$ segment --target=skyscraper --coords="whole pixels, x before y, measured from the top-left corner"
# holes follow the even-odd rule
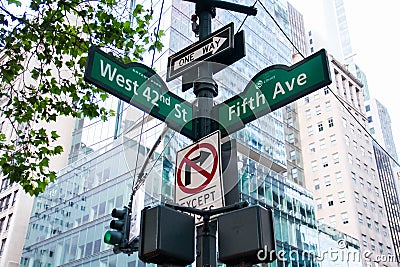
[[[392,254],[394,249],[390,235],[382,188],[376,181],[379,176],[373,151],[372,140],[363,129],[367,126],[367,119],[365,115],[362,91],[362,84],[340,63],[331,57],[330,63],[332,82],[329,88],[322,89],[309,96],[305,97],[303,103],[298,102],[299,116],[306,183],[306,187],[313,192],[317,219],[357,239],[362,243],[361,251],[372,251],[373,255],[381,253],[388,255]],[[363,264],[367,264],[365,258]]]

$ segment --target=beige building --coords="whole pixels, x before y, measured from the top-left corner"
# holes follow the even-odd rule
[[[25,239],[33,202],[33,197],[23,191],[22,187],[18,184],[11,184],[8,179],[0,176],[0,257],[0,267],[19,266],[20,259]],[[46,129],[57,130],[61,137],[57,144],[64,144],[64,152],[59,156],[50,162],[51,169],[57,171],[66,165],[73,124],[73,120],[69,118],[61,118],[55,123],[46,125]],[[0,117],[0,123],[3,128],[1,129],[3,133],[11,134],[10,128],[6,121]]]
[[[322,223],[326,224],[359,240],[362,254],[371,252],[370,263],[364,258],[363,266],[397,266],[397,263],[383,262],[393,260],[393,246],[376,165],[371,139],[362,127],[367,128],[367,120],[364,110],[364,102],[361,89],[362,85],[346,68],[330,56],[330,65],[332,84],[327,88],[321,89],[297,101],[306,188],[313,192],[317,219]],[[382,261],[374,263],[374,259]],[[336,99],[335,94],[340,100]]]
[[[22,187],[18,184],[12,183],[0,174],[0,267],[19,266],[21,256],[33,203],[33,197],[23,191]],[[50,123],[39,123],[36,127],[43,127],[49,131],[56,130],[60,136],[58,140],[50,145],[63,145],[64,152],[60,155],[51,159],[49,163],[50,170],[58,171],[67,164],[69,149],[70,146],[74,119],[65,117],[59,117],[56,122]],[[8,140],[12,139],[16,137],[16,133],[11,124],[8,118],[4,116],[2,112],[0,112],[0,133],[5,134]],[[2,106],[6,104],[7,99],[0,99],[0,111]],[[6,58],[0,56],[0,62]]]

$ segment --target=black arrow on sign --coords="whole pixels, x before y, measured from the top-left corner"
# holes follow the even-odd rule
[[[191,161],[195,163],[195,164],[199,163],[200,166],[204,163],[207,158],[211,155],[211,153],[204,151],[200,151],[200,154],[192,159],[188,159]],[[190,166],[187,164],[186,163],[185,170],[185,186],[191,184],[191,177]]]

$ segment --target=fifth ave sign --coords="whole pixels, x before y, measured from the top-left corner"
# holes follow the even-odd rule
[[[187,70],[197,65],[203,61],[208,60],[212,60],[212,58],[224,52],[225,51],[233,48],[233,23],[231,23],[217,31],[211,34],[203,40],[195,43],[189,46],[168,58],[168,69],[166,81],[170,81],[180,76]]]

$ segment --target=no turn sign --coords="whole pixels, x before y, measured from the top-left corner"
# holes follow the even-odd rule
[[[201,139],[197,142],[181,150],[177,154],[176,169],[175,198],[175,202],[183,206],[187,206],[199,209],[208,209],[222,207],[224,204],[222,188],[221,171],[220,146],[220,132],[218,131]]]

